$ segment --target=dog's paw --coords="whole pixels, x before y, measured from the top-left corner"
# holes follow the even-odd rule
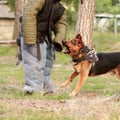
[[[73,97],[77,96],[77,94],[74,90],[71,94],[70,92],[70,95],[68,96]]]
[[[61,85],[62,89],[64,87],[66,87],[66,83],[62,83]]]

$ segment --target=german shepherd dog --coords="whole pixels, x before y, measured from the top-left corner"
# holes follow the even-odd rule
[[[72,74],[67,80],[67,81],[62,84],[61,87],[65,87],[78,75],[80,75],[80,77],[76,86],[76,87],[70,95],[72,96],[76,96],[78,92],[88,76],[95,76],[104,74],[110,72],[117,75],[117,76],[120,80],[120,52],[104,53],[96,53],[93,49],[89,49],[88,46],[85,46],[82,40],[82,38],[80,34],[78,34],[75,39],[70,40],[61,42],[64,44],[62,45],[66,47],[66,49],[64,51],[65,54],[69,54],[74,62],[73,67],[76,70]]]

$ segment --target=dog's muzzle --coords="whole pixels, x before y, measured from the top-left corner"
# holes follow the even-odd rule
[[[70,51],[66,44],[66,41],[64,40],[62,40],[63,47],[64,45],[66,47],[64,51],[63,49],[63,53],[66,54],[70,54]]]
[[[62,52],[65,54],[70,54],[70,51],[68,47]]]

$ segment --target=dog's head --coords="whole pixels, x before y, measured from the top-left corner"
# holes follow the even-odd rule
[[[74,39],[66,41],[62,41],[64,47],[65,45],[66,49],[64,51],[65,54],[70,54],[71,57],[75,55],[77,53],[83,48],[84,44],[82,40],[82,38],[80,34],[78,34]]]

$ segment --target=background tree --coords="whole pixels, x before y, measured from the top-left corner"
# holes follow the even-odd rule
[[[15,13],[15,18],[16,16],[15,23],[14,36],[13,40],[14,39],[16,39],[21,28],[20,25],[19,19],[23,12],[23,8],[24,4],[28,1],[26,0],[11,0],[8,2],[12,4],[15,5],[11,8],[14,9]]]
[[[82,36],[82,38],[84,42],[87,46],[91,47],[92,35],[93,27],[93,23],[95,8],[95,0],[83,0],[83,2],[82,4],[81,2],[82,0],[80,0],[79,3],[78,17],[77,21],[76,30],[76,34],[80,33]]]
[[[119,3],[120,1],[118,0],[112,0],[112,5],[115,5]]]
[[[76,26],[75,25],[77,17],[77,15],[76,15],[78,11],[78,6],[79,0],[62,0],[62,1],[65,6],[67,10],[67,16],[68,14],[67,18],[68,17],[67,21],[68,19],[67,23],[72,26]]]
[[[120,12],[119,6],[115,6],[119,3],[119,0],[96,0],[96,13],[106,13],[119,14]]]
[[[77,20],[77,13],[77,11],[79,15],[80,15],[80,11],[82,12],[81,13],[81,15],[84,10],[82,10],[82,9],[83,8],[85,9],[84,7],[85,5],[84,3],[87,3],[86,6],[87,7],[88,5],[87,4],[89,3],[85,0],[83,0],[83,1],[83,5],[81,5],[79,3],[80,0],[62,0],[63,3],[67,9],[68,15],[68,33],[72,30],[74,31],[76,23],[76,20],[77,22],[78,21],[77,24],[78,25],[78,22],[80,22],[79,20]],[[110,13],[115,14],[120,13],[120,10],[118,6],[114,6],[120,1],[118,0],[96,0],[94,4],[95,8],[94,8],[96,13]],[[17,27],[19,27],[19,25],[18,19],[20,15],[19,16],[19,12],[21,15],[22,13],[23,6],[26,1],[27,0],[8,0],[10,6],[12,10],[15,10],[16,18],[17,22],[16,30],[14,31],[18,31],[19,28],[18,29]],[[86,14],[90,14],[87,12],[88,11],[86,7],[86,12],[86,13],[83,14],[86,16]],[[82,16],[78,16],[80,17],[78,19],[83,19],[82,18]],[[90,1],[90,5],[91,3],[93,1],[87,0]],[[81,10],[80,9],[80,6],[83,7],[81,9]],[[91,17],[93,17],[92,15]],[[15,32],[17,33],[19,32]],[[15,36],[17,36],[16,34]],[[14,8],[15,6],[15,9]],[[92,9],[91,10],[92,12]],[[71,38],[71,35],[70,36]]]

